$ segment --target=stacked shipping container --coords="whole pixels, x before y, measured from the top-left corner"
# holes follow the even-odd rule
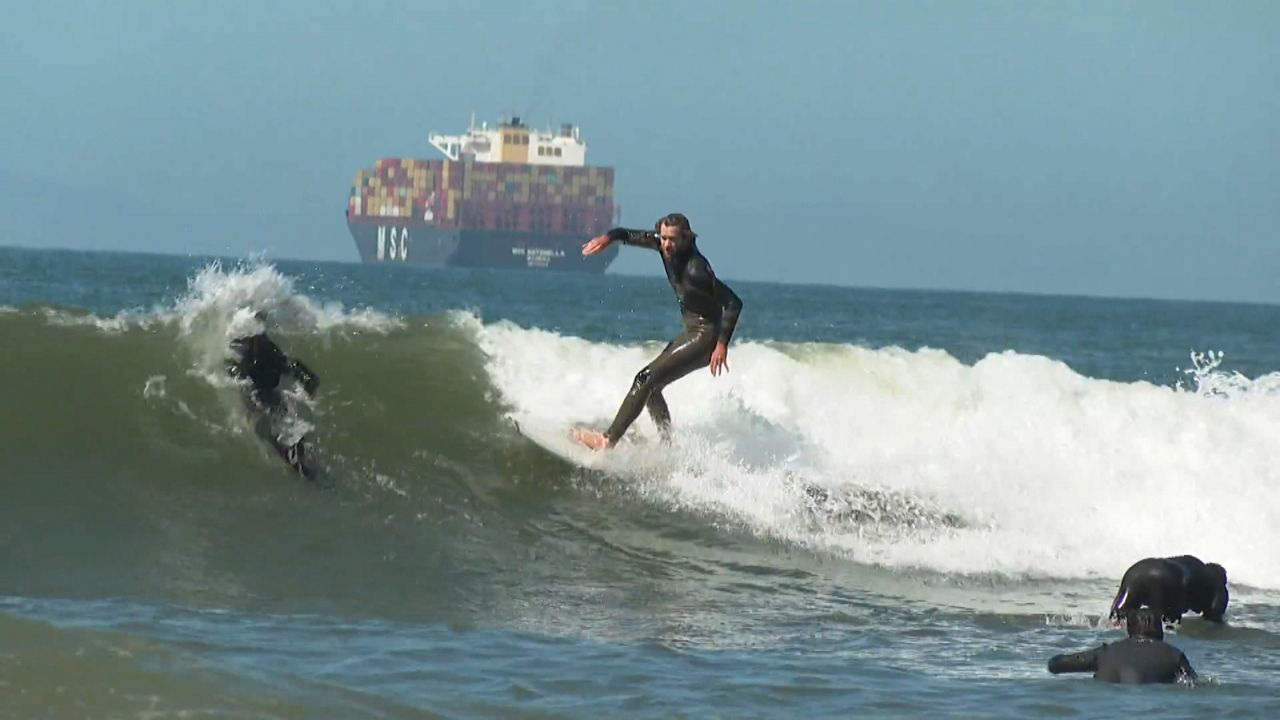
[[[350,196],[348,212],[352,218],[395,217],[423,219],[425,210],[432,205],[440,187],[440,162],[406,158],[402,159],[381,159],[376,162],[373,170],[362,170],[356,174]]]
[[[469,230],[503,230],[555,234],[591,234],[605,230],[614,222],[613,169],[605,167],[562,166],[477,162],[468,158],[461,160],[379,159],[373,169],[357,172],[349,198],[348,215],[352,222],[396,217],[433,223],[439,227]]]

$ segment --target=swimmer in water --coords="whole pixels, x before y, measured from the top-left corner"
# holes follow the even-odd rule
[[[1197,675],[1183,652],[1163,641],[1163,627],[1158,614],[1147,607],[1126,612],[1127,639],[1079,653],[1058,655],[1048,661],[1048,671],[1055,674],[1064,673],[1092,672],[1095,679],[1108,682],[1133,684],[1187,682],[1197,680]]]

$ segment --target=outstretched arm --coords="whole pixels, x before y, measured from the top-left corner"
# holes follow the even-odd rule
[[[301,383],[305,392],[310,396],[314,396],[319,384],[319,379],[317,375],[304,365],[301,361],[294,358],[289,358],[287,367],[289,371],[297,381]]]
[[[1131,592],[1129,587],[1122,582],[1121,586],[1112,602],[1109,616],[1112,621],[1123,622],[1124,617],[1130,608],[1130,598]],[[1140,601],[1133,604],[1140,607]]]
[[[1198,676],[1190,664],[1185,654],[1181,654],[1178,670],[1183,679],[1193,682],[1197,680]]]
[[[1048,663],[1048,671],[1054,674],[1080,672],[1096,672],[1098,651],[1102,648],[1095,649],[1072,654],[1062,654],[1052,657]]]
[[[230,342],[231,356],[225,360],[225,369],[228,375],[239,380],[247,377],[248,373],[245,367],[245,356],[248,346],[248,341],[244,338],[238,338]]]
[[[585,257],[602,251],[614,242],[623,242],[624,244],[656,250],[660,247],[657,235],[651,231],[641,230],[633,230],[622,228],[614,228],[607,233],[593,238],[583,245],[582,253]]]

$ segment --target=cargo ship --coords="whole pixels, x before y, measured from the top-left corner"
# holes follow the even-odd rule
[[[584,259],[579,251],[586,240],[618,224],[618,209],[613,200],[614,168],[586,166],[586,146],[576,125],[561,125],[557,132],[532,130],[515,117],[490,128],[487,123],[477,127],[473,118],[465,135],[429,134],[429,142],[443,157],[435,159],[385,158],[356,174],[346,208],[348,226],[363,263],[387,262],[419,265],[533,269],[603,273],[619,252],[616,246]]]

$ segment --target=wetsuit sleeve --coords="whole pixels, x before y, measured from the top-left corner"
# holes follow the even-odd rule
[[[1181,654],[1178,669],[1180,675],[1188,681],[1196,681],[1199,677],[1190,664],[1185,654]]]
[[[724,308],[718,341],[728,345],[736,326],[743,304],[740,298],[725,284],[715,278],[715,299]]]
[[[1229,593],[1227,587],[1223,587],[1214,593],[1214,596],[1209,606],[1202,614],[1205,619],[1217,622],[1223,622],[1224,615],[1229,601]]]
[[[1073,654],[1064,654],[1055,656],[1048,661],[1048,671],[1054,674],[1080,672],[1096,672],[1098,653],[1101,648],[1095,649]]]
[[[706,259],[697,253],[689,262],[685,274],[688,283],[700,292],[710,296],[722,310],[719,334],[717,340],[727,345],[733,335],[743,303],[739,297],[723,282],[719,281]]]
[[[317,375],[308,368],[300,361],[291,357],[288,361],[288,366],[289,371],[302,385],[305,391],[309,395],[313,395],[318,387],[319,383],[319,379]]]
[[[627,229],[619,227],[608,231],[607,236],[611,242],[622,242],[628,245],[656,250],[660,249],[657,235],[651,231]]]
[[[229,376],[239,379],[243,379],[247,374],[245,367],[245,354],[247,342],[244,338],[237,338],[230,343],[232,356],[225,361],[225,370]]]

